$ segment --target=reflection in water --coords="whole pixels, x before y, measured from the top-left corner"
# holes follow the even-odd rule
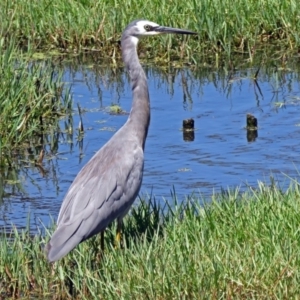
[[[251,130],[247,129],[247,141],[250,142],[255,142],[256,138],[257,140],[258,134],[257,130],[249,129]]]
[[[187,142],[191,142],[194,141],[195,137],[195,133],[193,129],[191,130],[183,130],[183,140]]]
[[[247,137],[247,141],[250,142],[254,142],[258,136],[257,129],[258,129],[258,125],[257,118],[253,116],[254,115],[248,113],[246,116],[246,121]]]
[[[56,197],[59,193],[61,180],[57,175],[59,167],[59,148],[64,141],[68,148],[64,147],[67,153],[73,152],[73,136],[70,130],[64,130],[67,128],[72,128],[73,119],[72,115],[68,115],[62,122],[54,124],[52,128],[49,129],[48,133],[36,135],[28,143],[11,153],[2,152],[1,159],[2,164],[0,168],[0,232],[2,226],[7,227],[11,227],[12,223],[20,227],[25,228],[27,224],[28,214],[32,209],[40,212],[42,214],[38,218],[44,214],[49,215],[51,203],[47,201],[47,192],[44,187],[50,184],[52,197]],[[42,225],[35,219],[33,221],[34,225]]]
[[[191,119],[187,119],[183,120],[183,140],[188,142],[190,141],[194,141],[195,137],[194,130],[194,119],[190,118]]]
[[[299,62],[291,63],[292,69],[275,67],[273,62],[260,67],[258,77],[254,80],[258,67],[224,64],[218,71],[208,67],[175,68],[170,65],[162,69],[146,66],[146,73],[148,77],[151,100],[152,118],[145,150],[145,167],[142,193],[153,193],[157,199],[170,199],[170,190],[174,187],[179,200],[195,191],[208,195],[228,186],[233,187],[244,183],[256,186],[257,180],[264,180],[271,174],[284,183],[282,172],[292,177],[298,177],[296,168],[300,162],[300,158],[298,142],[300,138],[298,106],[300,105]],[[65,69],[65,81],[72,83],[72,92],[74,96],[74,109],[78,103],[81,113],[77,109],[49,128],[42,138],[38,136],[16,153],[3,154],[8,163],[0,166],[0,227],[10,227],[13,222],[19,227],[26,227],[28,213],[31,213],[30,225],[40,227],[41,222],[47,225],[51,222],[49,215],[56,217],[66,191],[81,168],[127,119],[127,115],[110,115],[106,109],[113,103],[119,105],[128,112],[131,106],[131,89],[122,67],[113,66],[95,56],[88,63],[83,56],[69,62],[60,60],[58,66]],[[259,137],[256,131],[247,131],[247,141],[244,135],[245,120],[244,116],[248,113],[255,115],[259,120]],[[198,131],[185,132],[181,135],[181,121],[192,118],[197,124]],[[41,163],[40,155],[43,150],[44,156]],[[177,170],[189,170],[189,172],[181,172]]]

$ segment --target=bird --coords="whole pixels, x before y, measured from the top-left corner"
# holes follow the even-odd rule
[[[193,35],[198,33],[188,30],[162,26],[147,20],[135,20],[126,27],[121,36],[121,44],[122,58],[130,78],[133,97],[131,110],[126,122],[90,160],[79,172],[70,186],[63,200],[57,220],[57,227],[45,248],[47,257],[50,262],[54,262],[64,257],[79,244],[97,234],[101,232],[101,247],[104,245],[103,237],[105,228],[117,219],[117,238],[120,238],[122,219],[127,213],[138,195],[142,183],[144,164],[144,148],[150,122],[150,100],[146,75],[139,61],[137,47],[139,40],[143,37],[169,33]]]

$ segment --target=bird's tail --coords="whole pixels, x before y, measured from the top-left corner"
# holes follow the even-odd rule
[[[45,251],[47,255],[47,257],[50,262],[54,262],[60,259],[66,255],[79,244],[79,243],[83,240],[76,235],[76,231],[71,234],[67,231],[65,226],[62,226],[57,228],[50,240],[45,247]]]

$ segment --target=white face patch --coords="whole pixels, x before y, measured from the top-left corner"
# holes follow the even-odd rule
[[[154,27],[160,26],[158,24],[150,21],[138,21],[136,25],[137,28],[139,32],[140,37],[141,36],[151,36],[160,34],[159,32],[151,31],[147,31],[147,26]]]

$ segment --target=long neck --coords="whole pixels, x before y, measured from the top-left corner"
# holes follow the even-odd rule
[[[136,38],[129,36],[125,37],[122,37],[121,43],[122,49],[122,54],[123,60],[128,71],[130,76],[133,96],[132,108],[130,114],[128,121],[129,125],[134,130],[135,134],[138,138],[144,149],[145,140],[147,136],[150,119],[150,109],[149,94],[146,75],[139,62],[136,46],[138,41]]]

